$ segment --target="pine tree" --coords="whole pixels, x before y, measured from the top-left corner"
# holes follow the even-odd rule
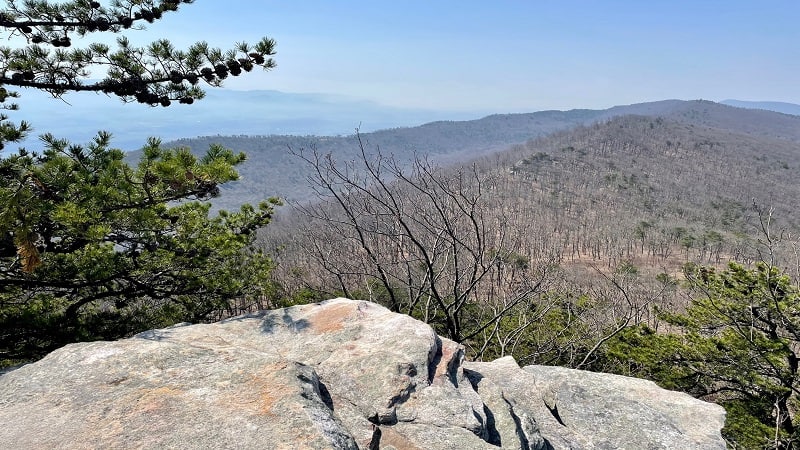
[[[715,401],[725,406],[728,416],[723,433],[734,448],[760,448],[793,449],[800,447],[800,438],[797,427],[798,395],[800,391],[800,290],[787,274],[769,263],[759,262],[752,269],[731,262],[725,270],[687,264],[685,274],[692,297],[685,314],[664,314],[663,318],[671,325],[671,333],[657,333],[647,327],[629,328],[610,344],[610,355],[631,369],[627,374],[653,379],[668,388],[683,390],[701,398]]]
[[[219,185],[237,179],[235,167],[246,157],[215,145],[198,160],[188,149],[167,149],[155,137],[145,145],[141,162],[135,168],[125,162],[123,151],[111,147],[110,134],[101,132],[88,145],[73,144],[49,134],[41,135],[41,149],[32,152],[22,147],[0,158],[0,366],[32,359],[70,341],[118,338],[150,327],[167,325],[179,321],[202,321],[237,296],[260,295],[267,286],[270,258],[250,247],[257,229],[268,223],[277,200],[269,200],[256,207],[244,205],[239,212],[209,216],[208,199],[219,195]],[[0,15],[0,25],[12,47],[0,47],[0,105],[7,113],[0,116],[0,149],[24,140],[32,128],[27,122],[14,123],[8,115],[17,108],[15,88],[42,90],[58,98],[68,92],[88,91],[155,106],[190,104],[204,96],[201,83],[218,87],[227,76],[237,76],[256,67],[273,69],[274,41],[265,38],[252,47],[243,42],[224,52],[200,41],[185,51],[175,49],[168,40],[159,40],[144,48],[133,47],[123,34],[129,30],[137,30],[192,1],[112,0],[107,6],[95,1],[75,0],[63,3],[8,0]],[[73,39],[98,33],[119,34],[116,50],[100,43],[73,49]],[[105,73],[101,81],[90,81],[94,72]]]

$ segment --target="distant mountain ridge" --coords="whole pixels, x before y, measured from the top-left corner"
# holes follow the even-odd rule
[[[682,123],[750,135],[754,137],[800,142],[800,117],[761,110],[742,109],[707,101],[666,100],[658,102],[620,106],[604,110],[545,111],[521,114],[501,114],[468,121],[440,121],[410,128],[397,128],[361,134],[368,149],[380,148],[383,153],[407,160],[415,153],[427,155],[445,163],[452,163],[495,152],[538,137],[577,126],[610,120],[617,116],[634,115],[666,118]],[[203,154],[210,144],[217,143],[248,154],[249,160],[240,167],[242,180],[223,186],[223,196],[214,202],[221,207],[232,208],[244,202],[254,202],[275,195],[292,200],[305,200],[313,195],[306,181],[309,168],[298,158],[290,154],[291,150],[314,149],[323,154],[332,153],[340,162],[357,158],[358,143],[353,135],[332,137],[304,136],[222,136],[218,135],[176,140],[168,144],[187,146],[198,154]]]
[[[571,111],[545,111],[536,113],[492,115],[481,119],[468,121],[440,121],[409,128],[396,128],[360,134],[367,151],[379,150],[386,155],[392,155],[401,160],[407,160],[418,154],[433,158],[444,164],[467,160],[490,152],[497,151],[542,135],[594,120],[602,115],[600,111],[575,110]],[[217,135],[175,140],[165,145],[187,146],[200,156],[213,143],[247,153],[249,159],[239,167],[242,180],[224,185],[222,197],[214,201],[219,206],[230,208],[245,202],[251,203],[276,195],[286,199],[300,201],[309,199],[313,193],[305,181],[310,169],[297,156],[291,155],[293,151],[316,151],[322,154],[332,153],[337,160],[346,161],[357,159],[360,152],[356,135],[342,136],[221,136]],[[129,158],[138,159],[138,152],[133,152]]]
[[[742,108],[755,109],[759,109],[793,115],[800,116],[800,105],[786,102],[764,101],[747,101],[731,99],[720,101],[721,104]]]
[[[288,93],[272,90],[241,91],[222,89],[209,89],[205,98],[189,106],[176,104],[167,108],[123,103],[100,94],[87,93],[67,94],[62,101],[38,91],[21,90],[19,101],[20,109],[9,114],[12,121],[27,120],[34,126],[33,136],[22,144],[34,149],[37,135],[48,132],[76,143],[86,143],[100,130],[110,131],[113,136],[112,145],[125,150],[133,150],[143,147],[148,137],[154,136],[167,140],[212,134],[235,135],[350,135],[358,126],[365,132],[400,126],[412,126],[443,119],[462,120],[480,117],[486,113],[395,108],[356,98],[326,94],[300,93]]]
[[[296,135],[335,136],[352,134],[357,127],[363,132],[402,127],[412,127],[439,121],[466,121],[486,116],[487,112],[413,109],[392,107],[353,97],[315,93],[289,93],[272,90],[258,90],[242,91],[223,89],[209,89],[206,98],[190,106],[176,105],[166,108],[123,103],[99,94],[82,93],[66,95],[63,101],[54,99],[45,93],[21,89],[20,110],[9,113],[13,121],[26,120],[32,123],[34,130],[32,137],[22,144],[35,149],[35,135],[48,132],[76,143],[86,143],[100,130],[110,131],[113,136],[112,145],[127,151],[140,148],[149,136],[157,136],[165,141],[210,135]],[[681,108],[685,102],[678,100],[662,101],[612,107],[602,112],[586,110],[560,111],[558,113],[575,115],[579,111],[589,115],[613,117],[620,114],[662,115]],[[764,102],[733,100],[723,100],[722,104],[735,107],[800,115],[800,105],[782,102]],[[514,116],[507,114],[494,114],[498,117]]]

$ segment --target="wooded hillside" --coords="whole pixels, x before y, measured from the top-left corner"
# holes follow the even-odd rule
[[[396,156],[400,160],[411,160],[414,153],[431,156],[443,164],[463,162],[480,155],[487,155],[547,134],[630,114],[659,117],[697,126],[702,125],[762,137],[800,142],[800,117],[759,110],[736,108],[705,101],[686,101],[668,100],[657,102],[616,107],[605,110],[544,111],[535,113],[495,115],[472,121],[443,121],[410,128],[400,128],[362,134],[362,137],[371,151],[379,147],[384,154]],[[257,202],[272,195],[296,201],[314,198],[306,179],[310,172],[291,155],[291,150],[314,148],[321,153],[332,153],[342,162],[358,157],[355,135],[331,137],[305,136],[271,136],[208,136],[179,140],[167,144],[186,146],[199,154],[214,143],[246,152],[248,159],[240,168],[241,180],[223,186],[223,195],[214,202],[219,208],[236,209],[243,202]],[[137,161],[139,152],[129,154],[129,160]]]
[[[795,181],[800,177],[800,126],[791,129],[791,123],[800,124],[800,117],[733,108],[707,102],[679,102],[666,117],[622,116],[548,135],[461,163],[460,167],[475,164],[489,189],[484,196],[488,214],[504,217],[501,226],[520,235],[516,251],[529,260],[556,258],[561,264],[596,265],[610,269],[628,263],[660,273],[676,274],[684,263],[723,264],[729,260],[752,262],[757,256],[754,247],[761,231],[755,206],[764,209],[774,208],[775,229],[796,230],[800,221],[800,188]],[[293,230],[295,226],[290,209],[281,223]],[[343,164],[354,157],[333,153],[333,158]],[[368,151],[373,151],[373,134],[363,137]],[[758,128],[741,125],[755,121],[772,124]],[[299,159],[293,163],[297,171],[309,170]],[[271,232],[280,233],[278,224]],[[767,122],[771,115],[779,120]]]

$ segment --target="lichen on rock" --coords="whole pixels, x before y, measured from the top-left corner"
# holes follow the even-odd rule
[[[725,449],[720,433],[724,418],[723,408],[663,389],[650,382],[617,376],[541,366],[519,367],[511,357],[491,362],[465,362],[462,346],[436,335],[428,325],[375,304],[339,298],[314,304],[252,314],[209,325],[192,325],[149,331],[128,339],[67,345],[37,362],[0,375],[0,441],[18,449],[63,448],[314,448],[478,449],[517,448],[529,449],[600,448]]]

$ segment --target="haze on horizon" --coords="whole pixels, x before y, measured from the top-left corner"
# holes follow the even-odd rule
[[[750,2],[745,0],[644,2],[630,0],[535,2],[500,1],[370,2],[364,0],[285,2],[270,0],[239,0],[234,3],[203,1],[187,5],[141,32],[130,32],[130,37],[145,43],[161,37],[170,39],[181,48],[201,38],[221,48],[242,40],[253,42],[264,35],[276,39],[278,68],[268,73],[255,73],[225,82],[228,89],[336,94],[369,100],[388,106],[439,110],[489,112],[527,112],[546,109],[603,108],[618,105],[674,98],[721,100],[729,98],[800,103],[797,76],[800,71],[800,30],[797,26],[800,4],[795,1]]]

